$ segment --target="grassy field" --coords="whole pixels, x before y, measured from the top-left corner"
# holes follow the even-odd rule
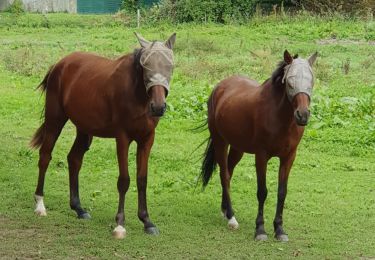
[[[85,158],[80,177],[81,202],[93,217],[90,221],[79,221],[69,207],[68,171],[66,157],[75,136],[74,125],[67,124],[55,148],[45,183],[45,199],[48,215],[45,219],[34,216],[33,193],[36,185],[38,152],[29,149],[28,142],[39,124],[44,98],[35,88],[44,76],[49,66],[67,54],[75,50],[95,52],[108,57],[116,57],[139,47],[133,34],[135,28],[126,28],[120,18],[111,16],[29,15],[14,16],[0,13],[0,258],[96,259],[221,259],[228,258],[285,259],[299,257],[310,259],[375,259],[375,23],[370,21],[316,18],[304,15],[291,18],[258,17],[245,25],[158,25],[138,30],[148,39],[165,39],[173,32],[178,32],[175,52],[176,64],[171,90],[168,100],[169,110],[158,126],[156,139],[150,159],[149,168],[148,202],[151,218],[161,231],[160,236],[153,237],[143,234],[143,227],[137,217],[137,195],[135,181],[135,145],[131,147],[130,160],[131,186],[126,198],[126,228],[129,235],[119,242],[111,237],[117,205],[117,164],[114,139],[95,139]],[[217,173],[204,192],[196,184],[200,166],[200,157],[203,147],[191,153],[209,134],[190,131],[205,118],[205,103],[213,85],[223,78],[232,74],[245,74],[259,81],[268,79],[285,49],[305,57],[317,50],[320,55],[315,66],[316,84],[313,99],[311,121],[307,128],[291,173],[284,215],[284,225],[290,239],[289,243],[279,243],[272,238],[272,223],[276,205],[278,160],[271,160],[268,172],[268,184],[269,194],[265,206],[266,229],[270,235],[267,242],[254,242],[253,237],[257,208],[254,156],[246,155],[237,168],[232,183],[232,201],[240,227],[237,231],[229,231],[220,214],[221,187]]]

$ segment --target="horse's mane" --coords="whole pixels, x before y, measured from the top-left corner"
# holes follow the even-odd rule
[[[279,84],[284,76],[284,69],[287,64],[285,61],[280,61],[276,69],[272,74],[271,79],[273,85]]]
[[[134,59],[134,63],[137,73],[141,70],[142,70],[142,68],[140,62],[141,54],[141,50],[142,49],[138,48],[136,49],[135,49],[133,53]]]
[[[271,79],[272,85],[275,85],[280,83],[284,76],[284,69],[286,65],[287,67],[287,63],[284,60],[279,62],[277,67],[275,71],[272,74]],[[297,54],[292,58],[294,59],[298,58],[298,54]]]

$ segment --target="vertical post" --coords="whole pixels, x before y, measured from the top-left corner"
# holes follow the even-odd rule
[[[140,28],[140,9],[137,9],[137,28]]]

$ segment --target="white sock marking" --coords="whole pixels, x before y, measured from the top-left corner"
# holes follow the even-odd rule
[[[115,238],[118,239],[122,239],[124,238],[126,234],[126,230],[123,226],[119,225],[113,230],[113,233],[112,233]]]
[[[47,215],[45,206],[44,205],[43,196],[35,195],[34,196],[36,203],[36,207],[34,211],[38,216],[45,216]]]
[[[232,218],[228,220],[228,226],[229,228],[234,230],[238,229],[239,225],[237,221],[234,216]]]

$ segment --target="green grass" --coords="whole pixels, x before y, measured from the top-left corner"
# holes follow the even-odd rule
[[[28,141],[39,124],[44,98],[35,88],[44,76],[49,66],[70,52],[80,50],[95,52],[108,57],[115,57],[139,47],[131,29],[115,18],[110,16],[29,15],[14,16],[0,13],[0,241],[0,258],[98,258],[199,259],[244,258],[284,259],[298,257],[313,259],[363,259],[375,257],[375,113],[374,22],[308,17],[296,17],[280,19],[258,17],[245,25],[159,25],[139,30],[147,39],[166,39],[172,32],[177,31],[176,66],[168,102],[171,108],[159,124],[149,164],[148,201],[151,218],[161,231],[160,237],[151,237],[143,234],[142,226],[137,217],[137,195],[135,181],[135,145],[130,150],[131,185],[126,198],[126,227],[128,235],[124,240],[116,241],[111,237],[117,205],[117,164],[114,139],[95,139],[85,158],[80,177],[81,201],[93,217],[91,221],[79,221],[69,207],[68,173],[66,156],[74,140],[75,128],[70,123],[66,126],[55,148],[46,179],[45,198],[48,214],[47,218],[39,218],[33,215],[34,202],[32,196],[36,185],[38,152],[28,149]],[[253,242],[257,206],[256,193],[256,181],[253,156],[245,156],[236,169],[232,185],[232,201],[241,229],[230,232],[220,214],[221,191],[218,173],[203,193],[196,184],[203,147],[193,154],[193,150],[207,137],[207,132],[197,134],[189,131],[205,118],[205,103],[212,88],[220,79],[232,74],[245,74],[261,82],[269,77],[286,48],[305,57],[317,50],[320,55],[314,69],[317,78],[312,107],[313,116],[300,146],[290,179],[284,214],[284,225],[290,239],[289,243],[279,243],[272,239],[272,221],[275,213],[278,162],[275,158],[269,163],[268,178],[269,195],[265,207],[266,226],[270,239],[264,243]],[[344,63],[350,64],[346,75]]]

